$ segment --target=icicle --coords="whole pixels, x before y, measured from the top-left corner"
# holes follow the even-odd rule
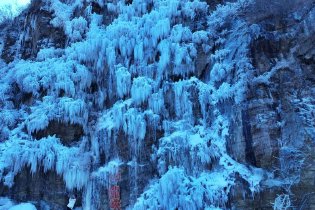
[[[139,77],[133,79],[133,83],[131,89],[131,95],[134,102],[134,103],[138,105],[144,103],[152,93],[152,88],[151,84],[154,82],[152,80],[145,77]]]
[[[189,99],[189,94],[185,89],[185,84],[186,86],[189,82],[189,80],[187,84],[187,81],[181,81],[174,84],[175,102],[175,110],[177,117],[185,116],[189,117],[189,118],[193,116],[192,113],[192,103]]]
[[[118,66],[116,72],[116,85],[117,93],[120,98],[122,98],[125,96],[129,95],[130,90],[131,86],[131,75],[126,68],[122,66]]]
[[[149,107],[154,113],[159,114],[160,114],[163,109],[165,108],[164,105],[164,98],[162,90],[161,90],[157,93],[152,94],[150,98],[149,99]]]

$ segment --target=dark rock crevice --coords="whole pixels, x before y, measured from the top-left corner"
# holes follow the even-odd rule
[[[82,192],[74,190],[73,192],[67,190],[62,177],[58,175],[55,171],[49,171],[45,173],[41,167],[37,172],[33,174],[30,172],[30,168],[26,167],[22,171],[18,173],[14,179],[15,183],[12,188],[9,188],[0,184],[0,196],[8,196],[17,202],[30,202],[34,204],[39,210],[44,209],[48,205],[51,210],[66,210],[68,202],[69,196],[72,194],[76,194],[77,201],[76,202],[76,206],[81,206],[82,198],[81,199]]]
[[[249,115],[247,111],[242,111],[242,120],[243,134],[245,141],[245,156],[246,162],[254,166],[257,166],[257,164],[254,150],[253,145],[253,140],[251,131],[251,127],[250,122]]]
[[[84,133],[83,127],[81,125],[77,124],[73,124],[52,120],[54,121],[50,121],[48,126],[44,130],[40,130],[32,134],[33,137],[39,140],[40,139],[49,136],[57,135],[55,136],[61,139],[62,144],[66,146],[70,146],[74,144],[80,140]]]

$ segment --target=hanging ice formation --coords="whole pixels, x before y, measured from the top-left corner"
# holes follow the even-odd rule
[[[233,103],[241,108],[247,88],[246,83],[251,76],[252,65],[248,55],[248,46],[258,29],[246,22],[238,15],[240,9],[251,3],[241,0],[219,6],[211,12],[206,2],[195,0],[115,0],[111,1],[73,0],[45,0],[43,10],[53,13],[54,18],[50,22],[54,27],[63,29],[66,36],[65,48],[52,47],[41,49],[33,60],[21,58],[19,52],[11,64],[1,64],[0,100],[1,106],[0,180],[8,188],[14,186],[14,178],[26,167],[33,174],[42,168],[45,172],[54,171],[62,177],[68,191],[76,190],[80,193],[83,209],[108,209],[108,195],[109,177],[119,172],[121,176],[120,193],[122,208],[139,209],[224,209],[227,205],[237,179],[247,183],[246,196],[250,197],[260,190],[260,181],[267,172],[235,161],[228,154],[226,146],[234,110],[226,110],[226,104]],[[67,143],[58,135],[46,130],[57,125],[72,125],[83,130],[81,135]],[[32,99],[17,106],[14,101],[17,90]],[[223,25],[232,18],[233,24]],[[30,36],[26,30],[23,37]]]

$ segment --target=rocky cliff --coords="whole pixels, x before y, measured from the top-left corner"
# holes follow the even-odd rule
[[[27,9],[12,21],[0,24],[0,68],[2,76],[0,80],[0,197],[7,197],[16,203],[31,202],[39,209],[66,209],[69,197],[76,197],[76,209],[303,209],[315,209],[315,154],[314,149],[315,121],[315,2],[311,0],[284,1],[244,0],[233,1],[165,0],[33,0]]]

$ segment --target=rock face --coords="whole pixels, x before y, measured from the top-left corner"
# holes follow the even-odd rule
[[[68,198],[71,192],[66,191],[64,183],[62,177],[58,176],[54,171],[46,173],[42,170],[37,171],[34,175],[29,172],[29,168],[25,168],[25,170],[22,170],[15,178],[15,185],[9,189],[2,185],[1,188],[1,195],[9,196],[13,199],[19,202],[31,201],[40,209],[47,209],[48,206],[52,209],[66,209],[65,204],[69,203],[68,202]]]
[[[26,13],[26,18],[22,30],[22,31],[26,32],[22,34],[25,36],[21,38],[21,46],[20,51],[22,59],[32,59],[36,58],[37,54],[40,49],[52,47],[59,48],[64,48],[66,44],[66,36],[62,28],[57,28],[53,26],[50,22],[52,18],[52,13],[45,9],[45,4],[41,1],[32,1],[27,14]]]
[[[315,24],[315,4],[311,0],[289,2],[278,0],[266,5],[266,1],[161,1],[126,1],[122,0],[106,1],[74,1],[46,0],[32,2],[26,10],[11,23],[1,25],[0,40],[0,69],[4,75],[0,82],[1,127],[0,152],[0,196],[9,197],[17,202],[31,202],[39,209],[66,209],[69,197],[76,195],[76,207],[87,209],[203,209],[209,208],[234,209],[315,209],[315,154],[314,150],[315,124]]]
[[[257,82],[251,83],[247,99],[245,119],[242,114],[243,130],[243,138],[235,137],[231,144],[231,151],[237,159],[262,168],[275,171],[275,176],[282,180],[290,179],[290,185],[280,187],[270,186],[266,183],[270,189],[262,192],[251,202],[241,202],[236,208],[245,208],[250,205],[253,209],[259,206],[264,209],[272,208],[272,204],[276,194],[291,194],[294,199],[291,204],[294,209],[314,209],[313,199],[314,179],[313,151],[309,150],[314,146],[314,123],[310,119],[314,118],[313,102],[314,90],[314,83],[312,69],[314,70],[314,62],[307,62],[307,56],[310,60],[314,59],[314,45],[309,43],[314,34],[314,25],[309,23],[314,5],[309,2],[305,2],[295,8],[308,8],[299,14],[300,18],[294,19],[286,16],[271,18],[263,18],[259,21],[262,31],[257,39],[252,42],[251,49],[251,54],[256,71],[254,73],[257,78],[268,75],[270,81],[266,82],[257,79]],[[242,152],[238,151],[245,151],[245,158]]]
[[[28,59],[32,59],[36,58],[37,54],[40,49],[52,47],[59,48],[64,48],[66,43],[66,37],[62,28],[57,28],[52,26],[50,22],[52,18],[52,13],[46,9],[47,5],[41,1],[32,1],[32,2],[27,11],[25,11],[11,23],[11,27],[6,27],[5,29],[4,46],[2,51],[1,58],[7,63],[11,62],[16,58]]]

